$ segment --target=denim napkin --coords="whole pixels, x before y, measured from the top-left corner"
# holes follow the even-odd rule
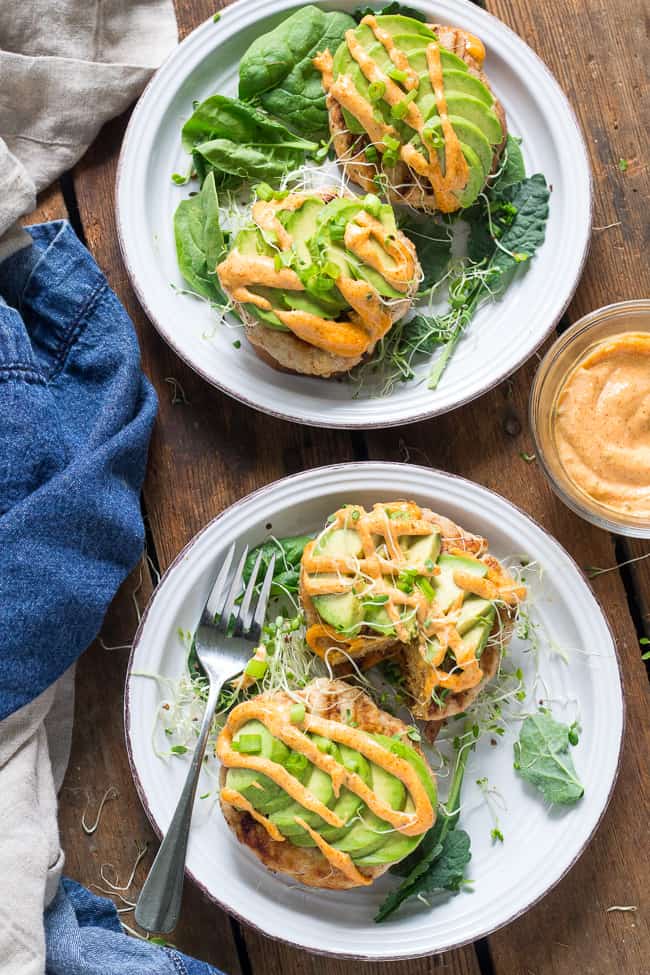
[[[124,935],[114,905],[61,876],[63,862],[56,821],[56,792],[67,760],[65,739],[69,733],[73,663],[99,633],[108,604],[141,555],[144,537],[139,498],[156,406],[154,390],[141,372],[138,344],[131,322],[94,261],[67,223],[61,221],[29,228],[29,245],[0,263],[0,713],[0,875],[5,879],[6,893],[0,900],[0,967],[4,975],[211,975],[216,970],[174,951]]]

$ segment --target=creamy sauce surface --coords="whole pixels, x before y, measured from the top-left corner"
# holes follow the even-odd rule
[[[554,438],[560,461],[569,479],[578,489],[614,512],[650,519],[650,334],[627,332],[601,342],[585,355],[565,380],[557,399],[553,418]]]

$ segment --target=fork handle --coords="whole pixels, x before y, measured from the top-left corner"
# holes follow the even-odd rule
[[[183,889],[185,860],[194,801],[204,754],[216,707],[223,681],[213,681],[210,686],[206,708],[190,768],[174,814],[140,894],[135,910],[135,920],[145,931],[168,933],[174,929],[180,915]]]

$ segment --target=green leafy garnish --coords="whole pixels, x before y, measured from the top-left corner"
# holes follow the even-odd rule
[[[520,146],[521,140],[508,134],[501,167],[490,187],[490,191],[493,196],[498,197],[499,193],[507,187],[523,181],[526,175],[523,156]]]
[[[261,581],[273,555],[276,557],[271,594],[276,596],[297,593],[299,588],[300,564],[304,549],[308,542],[312,540],[313,536],[304,535],[279,539],[272,539],[253,549],[248,556],[244,567],[243,578],[245,585],[250,578],[259,552],[262,551],[262,558],[257,580]]]
[[[213,174],[209,174],[198,194],[181,202],[177,208],[174,217],[174,228],[178,265],[184,278],[192,290],[217,305],[224,307],[229,303],[220,287],[216,272],[216,266],[224,257],[227,249],[219,218],[219,202]]]
[[[459,752],[446,806],[439,806],[436,822],[426,835],[416,850],[392,870],[405,877],[401,885],[387,896],[375,917],[376,922],[382,922],[408,899],[442,890],[458,892],[465,881],[465,869],[471,858],[470,839],[465,831],[456,829],[460,805],[460,794],[470,748],[466,745]]]
[[[275,180],[304,164],[306,153],[318,151],[318,144],[301,138],[291,132],[281,123],[271,118],[263,111],[242,101],[215,94],[200,103],[182,128],[182,142],[185,149],[191,153],[197,173],[202,181],[213,170],[217,186],[236,187],[245,179]]]
[[[273,115],[283,119],[294,130],[309,138],[320,140],[329,137],[328,115],[321,74],[313,63],[314,56],[328,49],[334,53],[342,42],[346,31],[354,27],[354,22],[349,15],[339,12],[327,13],[312,5],[299,9],[270,32],[258,37],[243,55],[239,70],[239,97],[247,101],[258,97],[263,108]]]
[[[451,228],[435,221],[431,218],[423,218],[410,213],[400,220],[399,227],[415,246],[424,277],[419,286],[420,291],[427,291],[440,281],[449,263],[451,255],[452,237]]]
[[[627,172],[629,165],[629,161],[624,158],[620,158],[618,163],[618,167],[621,172]]]
[[[421,12],[393,0],[386,6],[382,8],[373,7],[369,5],[361,7],[354,11],[352,16],[358,24],[365,16],[372,15],[394,15],[406,17],[416,20],[422,23],[426,23],[426,15]]]
[[[570,740],[570,728],[554,719],[550,713],[541,712],[525,719],[522,725],[518,741],[514,745],[514,766],[519,775],[538,789],[543,795],[546,801],[553,804],[571,805],[583,796],[584,789],[578,778],[569,750]]]

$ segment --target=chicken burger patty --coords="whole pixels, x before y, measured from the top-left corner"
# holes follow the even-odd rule
[[[367,357],[392,326],[410,310],[422,273],[413,244],[397,229],[393,210],[372,194],[362,198],[340,195],[336,189],[310,193],[275,193],[267,187],[263,199],[259,198],[252,207],[252,223],[239,232],[227,257],[216,267],[219,280],[245,325],[246,335],[260,357],[273,366],[286,371],[325,378],[347,371]]]
[[[225,819],[241,843],[248,847],[269,869],[288,875],[307,886],[341,889],[367,885],[416,848],[435,821],[437,797],[435,779],[419,748],[408,738],[409,726],[379,709],[363,691],[340,680],[318,679],[293,695],[282,692],[262,694],[234,708],[217,742],[217,754],[222,763],[220,800]]]
[[[457,28],[423,24],[407,16],[370,16],[364,17],[357,29],[351,29],[336,52],[323,51],[313,62],[322,72],[335,151],[348,177],[369,192],[382,191],[392,203],[402,203],[431,212],[452,212],[472,205],[499,163],[508,132],[504,109],[494,96],[482,68],[486,52],[480,40]]]

